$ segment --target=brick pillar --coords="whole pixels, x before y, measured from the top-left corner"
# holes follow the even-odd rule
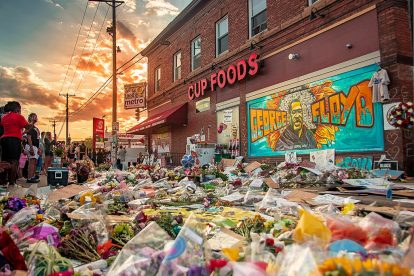
[[[414,97],[413,90],[413,42],[411,33],[408,6],[408,1],[404,0],[385,0],[377,4],[379,42],[382,67],[387,70],[391,81],[389,87],[391,102],[404,102],[413,101]],[[384,132],[385,152],[389,158],[399,161],[400,169],[405,170],[409,175],[414,176],[414,130],[388,130]]]

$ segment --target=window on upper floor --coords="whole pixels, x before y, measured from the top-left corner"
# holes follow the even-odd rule
[[[174,63],[174,81],[181,79],[181,67],[182,69],[181,62],[181,51],[178,51],[178,52],[174,54],[174,59],[173,57]]]
[[[154,78],[154,82],[155,92],[158,92],[160,90],[160,86],[161,72],[161,67],[157,67],[155,70]]]
[[[320,0],[308,0],[308,5],[310,6],[317,2],[318,1]]]
[[[249,22],[250,28],[250,36],[253,36],[260,33],[266,29],[267,29],[267,19],[266,4],[266,0],[249,0],[249,12],[250,24]]]
[[[226,16],[216,23],[216,56],[218,56],[224,52],[228,50],[228,15],[226,15]]]
[[[191,69],[192,71],[200,67],[201,63],[201,38],[202,37],[198,36],[191,42]]]

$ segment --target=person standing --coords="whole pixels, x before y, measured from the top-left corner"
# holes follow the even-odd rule
[[[75,159],[77,160],[81,160],[80,151],[81,151],[80,149],[80,145],[78,144],[74,144],[76,145],[75,148]]]
[[[125,160],[126,162],[126,149],[121,146],[119,148],[118,154],[118,158],[117,162],[119,159],[119,169],[122,170],[123,170],[125,166],[126,168]]]
[[[26,145],[26,150],[29,154],[28,155],[29,162],[27,183],[38,183],[40,179],[36,179],[35,175],[37,163],[39,156],[40,135],[40,131],[39,130],[35,125],[37,123],[38,119],[37,115],[35,113],[31,113],[28,118],[28,121],[31,126],[30,130],[27,132],[28,138],[28,145]]]
[[[51,165],[53,157],[52,146],[54,142],[52,139],[52,137],[51,132],[47,132],[44,139],[44,143],[45,159],[45,167],[47,171],[47,168],[51,167]]]
[[[86,147],[84,143],[85,142],[82,142],[79,147],[80,147],[80,160],[83,160],[83,157],[86,153]]]
[[[43,170],[43,166],[45,158],[44,157],[44,146],[43,141],[45,136],[45,132],[41,132],[39,142],[39,146],[38,153],[39,157],[37,161],[35,176],[36,179],[39,179],[39,176]]]
[[[0,125],[3,126],[4,133],[1,137],[2,157],[2,161],[8,162],[11,166],[11,170],[8,176],[8,180],[10,185],[14,185],[16,183],[18,167],[18,163],[22,150],[22,131],[25,127],[26,130],[30,129],[30,125],[27,121],[21,114],[21,106],[17,101],[13,101],[7,103],[4,109],[5,114],[1,118]]]
[[[96,158],[97,160],[96,161],[98,166],[103,163],[104,163],[104,153],[102,149],[98,149],[97,158]]]

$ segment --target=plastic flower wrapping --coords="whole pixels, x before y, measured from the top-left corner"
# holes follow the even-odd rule
[[[380,208],[363,204],[348,195],[339,197],[332,191],[348,193],[344,180],[373,178],[372,172],[354,168],[332,168],[317,173],[307,164],[282,163],[278,167],[262,164],[252,171],[246,172],[247,165],[240,161],[230,169],[217,165],[184,167],[164,168],[157,164],[141,164],[124,171],[110,169],[97,174],[89,173],[89,182],[84,183],[78,194],[50,203],[45,197],[7,196],[0,200],[1,223],[0,264],[0,276],[9,275],[16,269],[26,270],[31,275],[61,276],[74,274],[82,276],[115,275],[323,275],[409,275],[413,273],[414,260],[411,228],[414,224],[409,212],[404,209]],[[396,187],[396,194],[407,193],[400,187]],[[375,189],[362,189],[366,193]]]

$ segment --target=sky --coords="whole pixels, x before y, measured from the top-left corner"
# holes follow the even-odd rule
[[[51,120],[57,119],[56,131],[60,140],[64,140],[66,130],[63,125],[65,110],[65,98],[58,93],[77,94],[69,100],[69,113],[76,111],[112,75],[112,37],[106,32],[106,28],[111,25],[112,17],[111,11],[106,3],[89,2],[85,0],[0,0],[0,64],[0,107],[11,100],[18,100],[22,106],[22,114],[27,117],[28,113],[35,112],[39,118],[38,125],[41,131],[53,131]],[[120,66],[140,51],[166,27],[192,0],[125,0],[124,4],[117,8],[117,44],[121,50],[117,55],[117,65]],[[85,108],[70,116],[69,133],[73,140],[80,140],[92,136],[92,118],[104,116],[106,125],[111,130],[112,112],[112,81],[103,92]],[[135,117],[135,110],[123,110],[123,84],[145,81],[147,76],[145,57],[118,77],[118,120],[120,124],[120,131],[124,132],[138,123]],[[82,28],[80,28],[86,5],[87,6]]]

